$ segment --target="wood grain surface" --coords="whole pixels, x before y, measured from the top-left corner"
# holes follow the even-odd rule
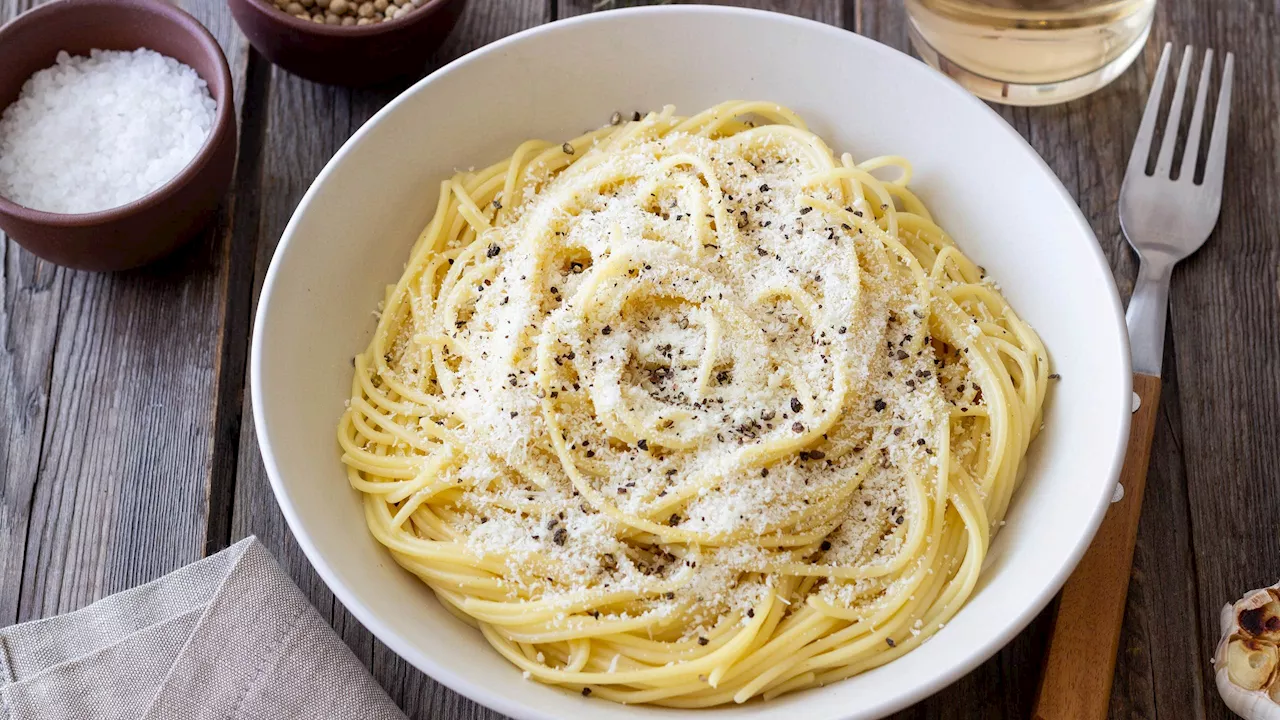
[[[355,91],[312,84],[273,67],[247,45],[221,0],[179,0],[214,32],[232,64],[242,136],[236,182],[212,228],[178,255],[150,268],[111,276],[69,271],[36,259],[5,238],[0,249],[0,625],[67,611],[175,569],[248,534],[257,534],[408,715],[416,720],[498,719],[497,715],[437,685],[384,648],[335,601],[294,543],[272,497],[256,446],[247,390],[246,362],[252,311],[274,246],[300,197],[333,151],[404,86]],[[1125,298],[1137,268],[1120,232],[1115,208],[1124,166],[1160,47],[1165,41],[1234,51],[1238,58],[1233,131],[1220,226],[1204,249],[1179,266],[1174,275],[1163,390],[1109,710],[1112,717],[1223,720],[1232,716],[1217,698],[1208,661],[1216,638],[1216,609],[1245,590],[1280,578],[1280,242],[1277,238],[1280,75],[1280,5],[1260,0],[1160,0],[1151,42],[1137,64],[1109,87],[1082,100],[1049,108],[996,108],[1047,161],[1089,218]],[[1029,718],[1046,648],[1049,615],[1045,613],[989,662],[899,718]],[[647,4],[629,0],[471,0],[462,22],[436,60],[436,66],[484,44],[542,22],[612,7]],[[732,3],[811,17],[909,51],[905,14],[899,0],[748,0]],[[35,0],[0,0],[0,22],[36,4]]]

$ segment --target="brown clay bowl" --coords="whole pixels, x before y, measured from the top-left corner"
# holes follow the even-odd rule
[[[421,75],[431,55],[444,41],[456,24],[466,4],[466,0],[430,0],[401,19],[363,26],[333,26],[302,20],[277,9],[269,0],[227,0],[233,16],[252,45],[273,63],[299,76],[321,83],[349,86],[368,86]]]
[[[231,183],[237,144],[237,134],[230,69],[218,43],[197,20],[163,0],[60,0],[37,7],[0,28],[0,110],[16,100],[25,81],[36,71],[53,65],[60,49],[75,55],[86,55],[91,49],[132,50],[145,47],[174,58],[191,67],[206,81],[219,109],[209,138],[190,164],[174,178],[144,197],[125,205],[97,213],[60,214],[28,209],[0,196],[0,227],[30,252],[57,264],[84,270],[113,271],[140,266],[170,253],[208,224]]]

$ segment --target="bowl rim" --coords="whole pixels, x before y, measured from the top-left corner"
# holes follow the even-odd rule
[[[411,11],[405,20],[386,21],[362,26],[334,26],[302,20],[274,7],[268,0],[241,0],[240,4],[272,22],[280,22],[290,29],[319,37],[338,38],[375,37],[386,34],[392,34],[400,30],[417,25],[435,16],[436,12],[452,0],[427,0],[419,7]]]
[[[623,8],[580,15],[530,27],[465,54],[414,83],[371,117],[333,155],[303,195],[283,232],[264,278],[255,315],[250,350],[250,388],[253,419],[260,452],[274,494],[294,538],[322,580],[344,607],[387,647],[435,681],[481,705],[514,718],[537,720],[558,720],[551,712],[494,694],[484,683],[476,682],[420,650],[401,637],[392,624],[377,616],[354,595],[319,551],[290,498],[267,431],[262,367],[267,317],[285,253],[294,236],[302,214],[324,181],[377,123],[440,74],[491,54],[496,54],[527,37],[561,25],[609,22],[630,15],[702,13],[721,16],[746,15],[810,31],[841,35],[845,42],[862,43],[867,51],[920,63],[910,55],[867,37],[819,21],[759,9],[706,5],[660,5]],[[1087,255],[1106,278],[1113,328],[1119,330],[1121,391],[1107,412],[1120,418],[1107,469],[1108,484],[1118,483],[1127,445],[1131,420],[1132,367],[1123,307],[1110,266],[1088,220],[1051,168],[1028,142],[991,107],[939,72],[942,88],[976,108],[1004,132],[1030,161],[1037,165],[1076,221],[1076,230],[1088,241]],[[964,660],[895,696],[869,702],[862,708],[882,717],[920,702],[976,669],[1009,643],[1051,602],[1078,564],[1091,543],[1111,502],[1110,493],[1099,498],[1066,562],[1020,611],[1004,618],[1000,626],[977,645],[970,648]],[[652,711],[663,709],[643,706]]]
[[[93,6],[124,10],[151,12],[173,21],[195,41],[201,52],[214,59],[220,83],[216,91],[209,79],[202,77],[218,105],[213,124],[203,145],[178,174],[143,196],[128,203],[103,210],[85,213],[60,213],[30,208],[0,195],[0,216],[10,216],[27,223],[50,228],[81,228],[111,223],[162,205],[193,180],[212,160],[224,135],[235,122],[234,86],[228,61],[219,43],[203,24],[184,10],[164,0],[55,0],[22,13],[0,28],[0,43],[33,23],[56,21],[60,14],[72,11],[78,7]],[[7,109],[0,106],[0,113]]]

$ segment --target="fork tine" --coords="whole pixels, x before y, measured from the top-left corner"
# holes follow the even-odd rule
[[[1178,178],[1192,180],[1199,152],[1203,121],[1210,76],[1212,72],[1214,53],[1212,49],[1207,49],[1203,60],[1196,98],[1194,102],[1193,112]]]
[[[1172,44],[1166,43],[1161,56],[1148,99],[1128,163],[1127,175],[1145,174],[1145,167],[1149,156],[1170,57]]]
[[[1203,182],[1203,186],[1220,196],[1224,171],[1233,79],[1234,57],[1233,53],[1227,52],[1219,96],[1207,158]]]
[[[1166,122],[1161,148],[1154,171],[1154,177],[1169,178],[1178,131],[1182,116],[1182,109],[1193,50],[1191,46],[1186,46],[1184,52],[1174,92]]]

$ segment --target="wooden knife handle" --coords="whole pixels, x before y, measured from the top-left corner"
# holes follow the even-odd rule
[[[1152,442],[1156,422],[1161,378],[1135,373],[1132,386],[1141,403],[1133,415],[1128,446],[1120,477],[1124,492],[1123,498],[1110,506],[1088,550],[1063,589],[1034,713],[1035,720],[1106,720],[1111,689]]]

